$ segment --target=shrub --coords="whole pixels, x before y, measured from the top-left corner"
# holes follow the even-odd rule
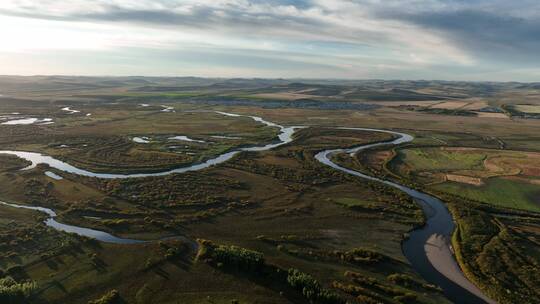
[[[398,285],[408,288],[422,288],[430,290],[439,291],[440,291],[440,288],[434,285],[428,284],[423,283],[415,279],[409,275],[405,274],[393,273],[395,274],[388,275],[387,280]]]
[[[368,264],[373,263],[377,263],[383,260],[384,256],[377,252],[368,249],[360,248],[356,248],[342,254],[342,260],[352,263],[359,263],[363,264],[364,263]]]
[[[411,293],[406,293],[406,294],[394,297],[395,300],[402,303],[416,303],[417,301],[417,297],[415,294]]]
[[[365,304],[376,304],[380,303],[380,302],[368,296],[363,295],[359,295],[355,298],[359,301],[358,302]]]
[[[93,301],[89,301],[88,304],[111,304],[122,303],[121,298],[119,292],[116,290],[111,290],[99,299]]]

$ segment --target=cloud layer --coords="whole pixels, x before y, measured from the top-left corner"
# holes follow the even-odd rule
[[[380,78],[423,78],[489,80],[538,80],[540,61],[535,58],[540,51],[540,5],[539,1],[461,0],[359,0],[355,1],[335,0],[182,0],[93,0],[37,1],[3,0],[0,7],[0,35],[5,38],[0,49],[0,63],[12,62],[3,73],[135,74],[218,76]],[[39,63],[34,69],[19,61],[28,55]],[[65,59],[50,60],[60,53],[65,55]]]

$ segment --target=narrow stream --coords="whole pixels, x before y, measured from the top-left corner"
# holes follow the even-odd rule
[[[34,168],[39,164],[46,164],[53,168],[57,169],[64,172],[85,176],[108,179],[121,178],[137,178],[155,176],[162,176],[177,173],[202,170],[211,166],[225,162],[229,160],[237,154],[243,151],[262,151],[269,150],[293,141],[293,135],[296,130],[304,127],[285,127],[265,120],[260,117],[243,115],[216,111],[217,114],[233,117],[248,117],[269,127],[275,127],[281,129],[278,138],[279,141],[262,146],[258,146],[242,148],[228,152],[202,163],[161,172],[153,173],[121,174],[114,174],[96,173],[75,167],[65,162],[61,161],[49,156],[34,152],[16,151],[0,151],[0,154],[6,154],[15,155],[31,162],[31,165],[20,170],[29,170]],[[120,238],[106,232],[87,228],[59,223],[54,219],[57,215],[55,211],[48,208],[23,205],[8,203],[0,201],[0,205],[10,206],[11,207],[38,211],[47,214],[49,217],[43,222],[48,226],[60,231],[68,232],[98,240],[104,242],[122,244],[133,244],[147,242],[142,240]],[[62,177],[50,172],[59,178],[63,178]]]
[[[3,205],[16,208],[32,210],[38,211],[47,214],[49,217],[43,222],[48,226],[60,231],[71,233],[87,237],[98,240],[104,242],[110,243],[125,244],[131,244],[142,243],[146,241],[132,239],[120,238],[106,232],[101,231],[82,227],[64,224],[58,222],[54,219],[57,215],[53,210],[48,208],[13,204],[0,201],[0,205]]]
[[[383,183],[406,193],[421,205],[427,219],[424,226],[410,232],[410,236],[402,243],[402,250],[413,267],[425,280],[442,288],[445,296],[455,303],[468,304],[497,303],[483,294],[484,293],[466,278],[455,259],[450,241],[455,225],[451,215],[442,201],[432,196],[393,182],[366,175],[357,171],[342,167],[330,160],[331,155],[338,153],[347,153],[353,156],[360,151],[383,145],[397,145],[412,141],[413,137],[407,134],[385,130],[364,128],[340,128],[350,130],[369,131],[389,133],[398,136],[396,140],[359,146],[351,149],[337,149],[321,151],[315,157],[318,161],[339,171],[372,181]]]
[[[262,146],[245,147],[227,152],[204,162],[192,165],[154,173],[117,174],[103,173],[99,173],[93,172],[79,168],[49,156],[34,152],[2,150],[0,154],[7,154],[14,155],[31,162],[31,165],[21,170],[27,170],[35,168],[39,164],[46,164],[53,168],[69,173],[84,176],[107,179],[137,178],[169,175],[175,173],[182,173],[192,171],[197,171],[219,164],[226,162],[242,151],[265,151],[275,148],[293,141],[293,135],[296,130],[303,127],[297,126],[285,127],[265,120],[260,117],[243,115],[224,112],[216,111],[217,114],[233,117],[248,117],[257,122],[264,124],[269,127],[275,127],[281,129],[278,137],[278,141]]]

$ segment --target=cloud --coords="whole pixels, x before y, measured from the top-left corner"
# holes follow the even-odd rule
[[[346,1],[316,1],[312,2],[287,0],[261,1],[230,0],[226,1],[160,1],[153,2],[138,1],[113,1],[107,2],[97,1],[92,5],[80,6],[85,9],[77,9],[76,3],[87,3],[87,1],[71,0],[64,4],[54,3],[30,6],[13,6],[9,9],[0,10],[2,14],[21,17],[61,21],[85,22],[120,23],[140,24],[145,26],[175,28],[179,30],[204,31],[204,30],[246,37],[260,37],[277,40],[291,39],[327,41],[364,45],[391,45],[395,48],[412,46],[427,49],[441,44],[439,40],[429,45],[422,43],[416,44],[417,40],[404,37],[423,36],[422,32],[414,28],[381,22],[370,17],[367,6]],[[423,40],[425,41],[436,40],[434,36]]]
[[[77,0],[52,1],[3,0],[0,6],[0,15],[9,16],[28,24],[37,23],[35,32],[28,25],[24,47],[30,47],[33,41],[45,41],[39,37],[32,38],[32,31],[45,37],[48,29],[53,28],[51,41],[67,41],[57,45],[70,49],[68,40],[58,33],[66,32],[65,37],[77,37],[81,45],[98,43],[102,50],[116,51],[127,48],[140,48],[175,51],[186,56],[187,52],[203,52],[220,62],[227,62],[225,54],[241,51],[254,69],[257,58],[265,58],[266,62],[280,58],[283,62],[298,63],[298,68],[308,71],[310,62],[317,70],[334,68],[347,77],[357,75],[364,76],[368,70],[384,78],[385,68],[391,78],[397,70],[431,76],[443,70],[455,72],[458,78],[474,70],[510,68],[514,70],[537,65],[536,55],[540,50],[540,2],[531,0],[508,1],[498,0],[251,0]],[[242,60],[234,58],[235,66]],[[315,65],[324,61],[325,67]],[[265,67],[258,66],[262,70],[269,70]]]
[[[501,4],[499,8],[491,6],[487,7],[467,7],[462,5],[453,9],[449,8],[429,11],[425,10],[421,11],[406,13],[385,12],[381,13],[381,17],[398,20],[421,27],[428,31],[436,32],[457,47],[465,51],[475,58],[481,58],[485,60],[497,61],[501,64],[515,63],[522,64],[534,64],[540,67],[540,63],[537,59],[540,52],[540,18],[527,12],[523,6],[521,10],[517,9],[517,3],[511,6]]]

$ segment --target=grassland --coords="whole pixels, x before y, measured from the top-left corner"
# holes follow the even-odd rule
[[[23,174],[12,171],[5,173],[18,178],[1,181],[11,186],[0,194],[4,199],[22,201],[53,207],[57,210],[62,221],[110,231],[120,235],[141,238],[156,238],[182,234],[190,239],[203,238],[260,251],[269,264],[284,270],[295,268],[311,275],[345,299],[359,297],[384,299],[389,303],[401,303],[398,297],[406,294],[421,303],[443,302],[441,294],[416,276],[401,254],[400,241],[405,232],[422,221],[419,208],[401,194],[377,185],[365,184],[327,169],[313,160],[313,154],[321,148],[353,145],[386,139],[378,134],[320,129],[308,129],[298,133],[297,144],[267,153],[247,153],[231,162],[202,173],[122,181],[108,181],[65,175],[63,180],[53,181],[44,176],[42,167]],[[142,303],[151,299],[160,303],[174,303],[179,298],[188,303],[214,302],[227,304],[232,301],[270,303],[305,303],[299,291],[258,275],[218,268],[196,261],[194,249],[190,243],[167,241],[145,245],[121,245],[99,244],[74,237],[68,247],[56,253],[38,250],[32,254],[34,262],[26,264],[27,255],[22,251],[22,258],[7,263],[5,269],[21,264],[26,278],[38,282],[39,289],[31,302],[40,303],[69,301],[80,303],[99,298],[114,288],[125,302]],[[377,196],[377,200],[363,209],[349,208],[330,202],[338,195],[356,199]],[[353,262],[342,259],[336,252],[372,252],[385,258],[380,261]],[[396,273],[410,276],[421,283],[415,287],[397,287],[385,277]],[[178,248],[178,256],[166,257],[171,248]],[[27,222],[37,224],[30,213],[25,211]],[[381,213],[381,209],[393,209],[386,217]],[[7,218],[13,210],[2,206]],[[50,231],[51,236],[64,237],[61,233]],[[354,273],[354,277],[342,275],[346,272]]]
[[[399,155],[401,163],[402,162],[413,165],[415,171],[450,171],[471,169],[480,168],[485,158],[485,155],[481,153],[466,153],[466,151],[451,151],[434,148],[432,149],[413,149],[401,150]]]
[[[397,155],[388,165],[391,171],[400,176],[426,184],[436,190],[461,196],[468,199],[496,205],[506,207],[535,211],[540,211],[540,205],[538,200],[540,181],[538,162],[540,155],[536,153],[472,148],[453,148],[425,147],[423,148],[412,148],[399,150]]]
[[[454,249],[469,278],[500,303],[537,303],[540,298],[538,273],[540,240],[538,222],[540,120],[514,115],[514,105],[538,106],[536,88],[522,84],[374,81],[363,82],[255,80],[140,78],[0,77],[0,111],[4,116],[17,111],[21,117],[53,118],[54,125],[0,125],[0,143],[3,149],[36,151],[48,154],[90,170],[104,172],[150,172],[201,161],[233,148],[271,142],[278,129],[265,127],[247,118],[232,118],[204,111],[216,110],[260,116],[281,124],[311,126],[298,132],[295,142],[265,153],[242,153],[231,161],[203,171],[159,177],[128,180],[103,180],[66,174],[41,165],[30,171],[18,171],[28,164],[14,157],[0,156],[0,200],[53,208],[62,222],[103,230],[124,237],[163,241],[134,245],[100,243],[46,228],[40,213],[0,206],[0,270],[20,283],[35,282],[37,286],[27,303],[83,303],[107,297],[129,303],[309,303],[298,282],[314,282],[318,294],[327,291],[353,303],[448,303],[441,292],[418,276],[401,253],[401,241],[408,231],[424,221],[419,207],[406,196],[391,189],[339,173],[317,163],[312,156],[321,150],[390,139],[378,133],[341,130],[326,127],[344,126],[395,129],[415,135],[415,142],[397,149],[381,148],[353,157],[338,155],[339,163],[382,177],[392,178],[436,194],[446,201],[459,227],[454,236]],[[213,254],[197,260],[201,243],[197,239],[206,240],[232,256],[261,255],[265,262],[255,273],[238,258],[217,259]],[[178,134],[206,142],[177,142],[167,139]],[[135,143],[132,137],[149,137],[150,144]],[[43,174],[48,170],[63,176],[57,181]],[[70,114],[60,109],[67,106],[82,112]],[[164,106],[173,107],[176,112],[164,112]],[[212,136],[227,136],[235,139],[216,138]]]
[[[540,187],[536,185],[524,182],[511,180],[503,178],[491,178],[484,184],[480,186],[466,185],[459,183],[452,182],[436,185],[434,189],[445,192],[455,194],[473,200],[487,203],[499,206],[532,211],[540,212]]]

